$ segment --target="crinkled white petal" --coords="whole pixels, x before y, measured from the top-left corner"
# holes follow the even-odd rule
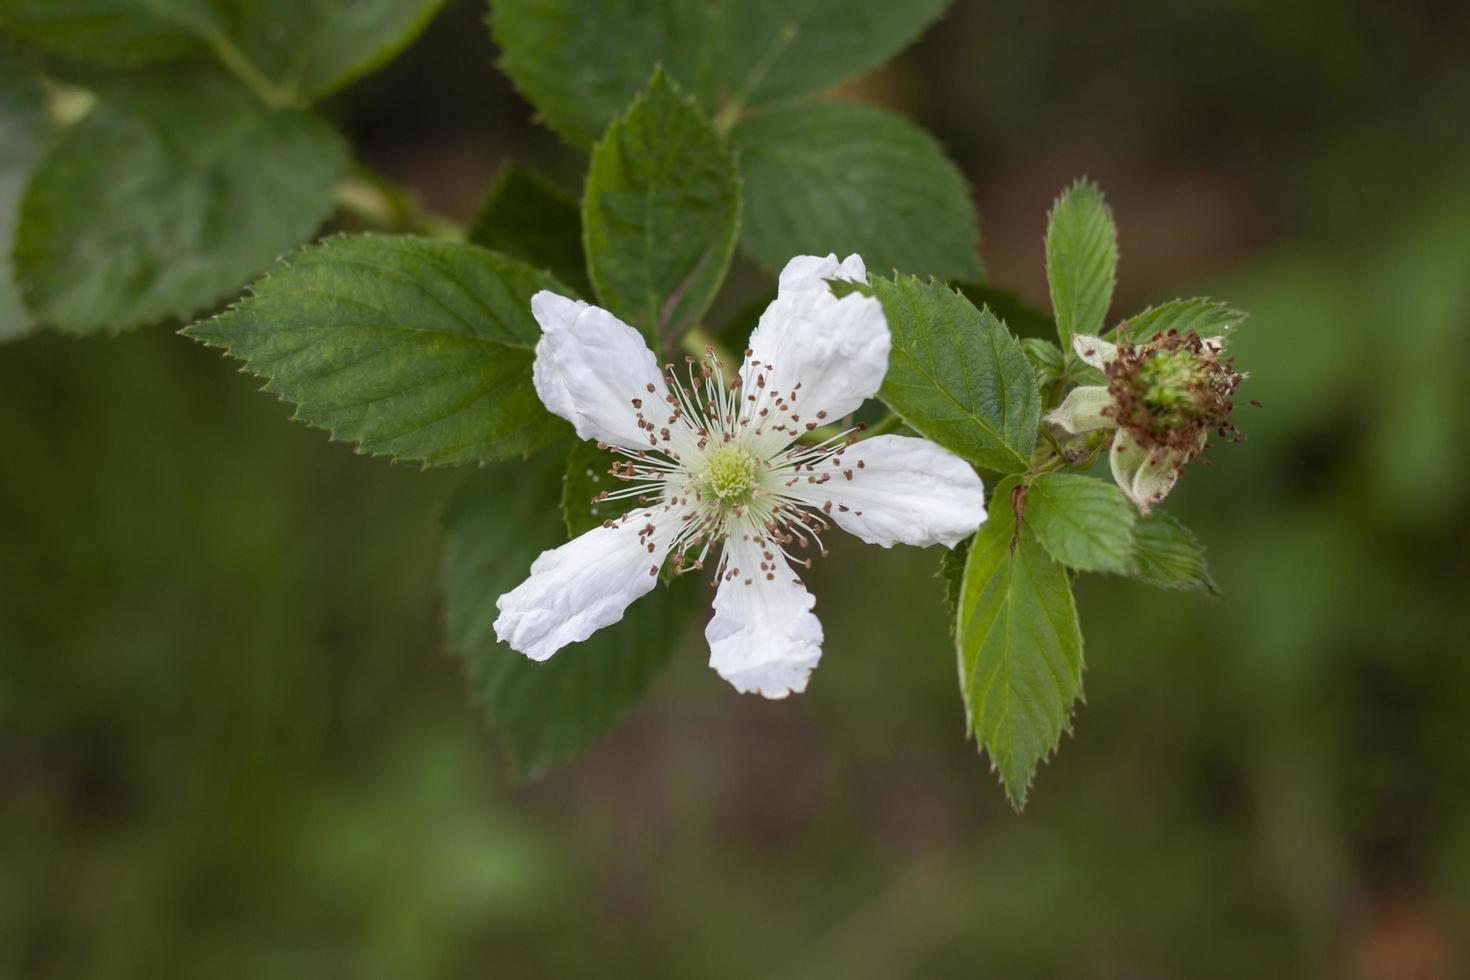
[[[1078,334],[1073,337],[1074,349],[1079,357],[1088,365],[1101,371],[1117,357],[1117,346],[1096,336],[1091,335]]]
[[[950,548],[973,533],[986,518],[984,486],[972,467],[960,457],[925,439],[885,434],[859,442],[809,471],[803,470],[795,484],[778,488],[826,513],[838,526],[867,542],[887,548],[896,543],[919,546],[941,543]]]
[[[854,255],[839,263],[834,254],[823,258],[802,255],[792,259],[781,274],[778,295],[763,314],[749,341],[751,355],[741,372],[742,407],[753,428],[762,431],[765,446],[783,444],[809,424],[838,420],[877,392],[886,374],[892,339],[880,302],[875,298],[854,294],[839,299],[831,293],[827,279],[867,282],[861,258]]]
[[[529,579],[496,601],[500,614],[493,625],[498,638],[535,661],[545,660],[565,645],[585,640],[596,630],[621,620],[628,605],[654,588],[678,524],[664,508],[635,510],[611,527],[600,526],[557,548],[543,552],[532,565]]]
[[[1047,424],[1069,435],[1073,435],[1105,428],[1113,428],[1117,426],[1108,411],[1114,403],[1107,387],[1099,386],[1083,386],[1074,389],[1069,393],[1060,406],[1047,414],[1044,419]]]
[[[1162,500],[1172,489],[1178,478],[1179,459],[1173,454],[1145,448],[1125,431],[1119,431],[1110,452],[1110,467],[1115,481],[1143,514],[1147,515],[1154,504]]]
[[[580,437],[634,449],[646,449],[653,443],[650,434],[638,426],[638,411],[631,399],[643,401],[650,423],[660,422],[668,415],[667,392],[656,358],[638,332],[604,309],[543,290],[531,298],[532,313],[544,332],[537,346],[532,378],[538,394],[549,411],[570,421]]]
[[[711,649],[710,665],[739,691],[776,699],[804,691],[809,675],[821,658],[822,627],[811,611],[815,601],[778,550],[747,534],[733,536],[726,544],[724,571],[713,604],[715,614],[704,633]]]

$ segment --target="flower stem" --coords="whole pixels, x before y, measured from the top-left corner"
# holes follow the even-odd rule
[[[248,88],[268,107],[275,109],[304,107],[308,101],[295,87],[282,86],[267,77],[235,42],[221,31],[211,30],[200,33],[219,63]]]
[[[448,218],[422,208],[415,195],[360,162],[354,162],[348,175],[339,183],[334,192],[334,201],[340,211],[374,228],[399,233],[410,233],[451,240],[463,241],[468,236],[465,228]]]

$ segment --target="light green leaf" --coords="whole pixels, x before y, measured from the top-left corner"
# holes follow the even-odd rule
[[[0,341],[16,338],[28,332],[31,325],[30,317],[23,305],[15,280],[11,251],[20,201],[29,175],[41,157],[47,133],[44,98],[40,85],[0,56]]]
[[[741,168],[746,180],[747,202],[742,244],[746,251],[769,270],[778,271],[792,255],[860,253],[871,271],[885,275],[895,270],[947,279],[980,278],[977,221],[967,181],[933,138],[902,118],[883,110],[851,102],[806,102],[755,115],[735,128],[733,139],[741,150]]]
[[[1038,433],[1040,398],[1033,370],[1021,347],[991,313],[978,310],[960,294],[939,282],[924,283],[914,277],[900,276],[895,279],[873,278],[871,291],[881,300],[894,339],[888,373],[879,395],[912,429],[984,468],[1012,474],[1026,469]]]
[[[1098,185],[1082,179],[1067,189],[1057,201],[1050,215],[1046,239],[1046,269],[1061,348],[1070,351],[1073,334],[1099,334],[1111,301],[1118,259],[1116,227]]]
[[[277,89],[282,100],[302,101],[320,97],[386,63],[424,29],[446,0],[251,0],[245,4],[234,0],[0,0],[0,19],[10,31],[43,47],[82,61],[123,66],[169,60],[210,50],[237,67],[243,62]]]
[[[1191,531],[1172,516],[1156,509],[1150,515],[1139,520],[1135,533],[1134,566],[1129,575],[1161,588],[1199,590],[1218,596],[1219,590],[1208,570],[1202,547]]]
[[[1072,705],[1082,692],[1082,638],[1066,569],[1047,555],[1026,526],[1018,536],[1010,494],[1017,481],[1007,480],[996,489],[987,520],[973,538],[965,567],[957,623],[957,641],[962,695],[965,701],[968,727],[998,772],[1010,800],[1018,809],[1024,806],[1036,766],[1056,748],[1063,730],[1069,730]]]
[[[1036,373],[1038,386],[1044,388],[1058,381],[1063,375],[1066,369],[1066,360],[1057,346],[1050,341],[1032,337],[1028,337],[1020,341]]]
[[[1248,318],[1248,314],[1231,308],[1222,303],[1205,298],[1179,299],[1151,307],[1119,324],[1111,340],[1120,344],[1126,340],[1135,343],[1142,343],[1161,331],[1174,329],[1182,333],[1193,331],[1204,337],[1228,335]]]
[[[726,84],[733,97],[746,104],[759,105],[825,89],[880,65],[912,43],[950,4],[948,0],[726,0],[721,4],[718,26]]]
[[[267,389],[298,405],[297,417],[369,452],[429,463],[459,463],[509,458],[538,449],[569,431],[565,423],[545,411],[532,384],[533,347],[540,335],[528,302],[538,289],[566,290],[555,279],[515,260],[466,244],[403,237],[341,236],[295,254],[254,287],[254,293],[225,314],[189,327],[186,333],[245,361],[246,369],[268,380]]]
[[[169,90],[148,88],[101,106],[70,128],[36,171],[23,202],[14,256],[28,305],[39,318],[69,333],[119,330],[171,318],[185,318],[221,302],[280,255],[313,235],[332,208],[332,189],[347,164],[342,139],[322,121],[296,110],[268,111],[227,81],[203,75],[176,79]]]
[[[699,321],[720,287],[732,255],[740,220],[741,186],[733,156],[692,98],[685,95],[659,70],[622,118],[615,121],[593,151],[583,203],[584,240],[590,274],[603,306],[639,328],[657,347]]]
[[[684,576],[634,602],[621,621],[596,632],[587,641],[564,648],[547,661],[536,663],[495,640],[496,599],[523,581],[538,554],[565,541],[556,495],[562,472],[561,458],[551,453],[534,463],[502,464],[471,474],[450,506],[446,522],[447,545],[443,573],[447,627],[452,649],[465,663],[472,696],[504,740],[512,770],[520,777],[534,777],[576,753],[618,722],[641,697],[672,654],[698,597],[698,576]]]
[[[562,192],[533,170],[511,162],[503,168],[494,187],[469,231],[469,241],[549,271],[560,280],[575,288],[582,297],[591,297],[593,292],[587,273],[583,252],[580,209],[577,201]]]
[[[1058,561],[1077,570],[1120,573],[1130,571],[1134,564],[1134,529],[1138,521],[1138,511],[1115,484],[1078,474],[1049,473],[1038,476],[1028,489],[1023,522],[1032,530],[1043,547]]]
[[[877,66],[909,44],[948,5],[948,0],[720,0],[491,0],[491,26],[502,55],[501,66],[538,110],[538,116],[572,143],[590,144],[644,84],[655,65],[661,65],[710,112],[715,111],[721,98],[738,105],[759,106],[828,87]]]

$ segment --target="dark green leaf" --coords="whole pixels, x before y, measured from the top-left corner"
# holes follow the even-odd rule
[[[540,334],[529,308],[530,297],[540,289],[566,290],[555,279],[515,260],[466,244],[409,238],[365,235],[338,237],[295,254],[255,287],[253,294],[226,313],[188,328],[188,334],[244,360],[246,369],[268,380],[267,389],[298,405],[297,417],[367,451],[428,463],[456,463],[510,458],[542,447],[568,431],[566,424],[545,411],[531,383],[533,348]]]
[[[955,637],[964,570],[971,545],[971,539],[964,539],[953,548],[943,550],[938,575],[944,581],[946,606],[950,615],[950,637]]]
[[[1040,398],[1033,370],[1020,345],[989,312],[978,310],[961,295],[938,281],[925,283],[913,277],[901,276],[894,280],[874,277],[871,290],[881,300],[894,339],[889,370],[879,396],[916,431],[986,469],[1009,473],[1026,470],[1036,438],[1040,414]]]
[[[1008,479],[996,489],[987,520],[973,538],[965,567],[957,624],[960,676],[968,727],[999,773],[1009,799],[1018,809],[1024,806],[1035,767],[1055,749],[1064,730],[1069,730],[1072,705],[1081,693],[1083,663],[1081,634],[1066,568],[1049,557],[1026,527],[1016,536],[1015,516],[1009,495],[1016,481]]]
[[[30,173],[41,157],[47,132],[44,98],[40,85],[0,56],[0,341],[12,339],[29,331],[32,322],[21,301],[12,266],[11,250],[20,200]]]
[[[730,262],[739,225],[741,193],[734,157],[692,98],[685,95],[659,70],[623,117],[615,121],[593,151],[583,204],[583,229],[589,272],[603,305],[643,331],[655,346],[698,322],[718,290]]]
[[[721,97],[755,107],[826,88],[878,65],[905,47],[948,5],[946,0],[738,0],[491,0],[491,26],[502,53],[501,66],[538,110],[539,117],[573,143],[590,144],[643,85],[655,65],[661,65],[711,113]]]
[[[726,0],[721,4],[718,26],[725,80],[733,97],[751,105],[760,105],[831,87],[847,79],[877,67],[908,46],[949,6],[949,0]]]
[[[1129,573],[1134,577],[1161,588],[1200,590],[1218,596],[1219,590],[1209,573],[1202,547],[1191,531],[1170,515],[1157,510],[1139,520],[1135,533],[1135,568]]]
[[[579,204],[536,172],[511,162],[503,168],[494,187],[469,231],[469,241],[549,271],[584,297],[593,296],[583,251]]]
[[[41,319],[73,334],[117,330],[171,318],[185,318],[219,303],[280,255],[313,235],[332,208],[332,189],[346,166],[345,146],[335,132],[322,121],[296,110],[268,111],[227,81],[205,75],[175,79],[169,90],[147,88],[99,107],[68,131],[36,171],[23,203],[15,256],[29,308]]]
[[[172,59],[202,50],[201,31],[222,30],[224,25],[214,4],[205,0],[0,0],[0,20],[7,30],[24,39],[68,57],[108,65],[128,66]]]
[[[626,485],[611,475],[612,463],[619,458],[609,451],[600,449],[593,442],[578,441],[567,456],[561,495],[561,505],[568,537],[575,537],[591,529],[637,505],[637,501],[594,502],[594,498],[604,492],[621,488]]]
[[[1112,483],[1078,474],[1049,473],[1038,476],[1028,489],[1023,522],[1032,530],[1043,547],[1057,560],[1078,570],[1103,572],[1128,572],[1134,565],[1134,528],[1138,521],[1138,511],[1117,486]]]
[[[1055,321],[1050,315],[1029,305],[1016,292],[991,285],[966,281],[953,283],[976,307],[988,307],[1008,328],[1012,333],[1023,340],[1031,338],[1050,339],[1056,335]]]
[[[537,116],[573,143],[590,144],[602,134],[610,121],[643,89],[655,65],[660,65],[691,92],[696,92],[705,106],[711,108],[718,80],[712,54],[714,13],[706,0],[492,0],[490,25],[502,54],[500,65],[538,110]]]
[[[562,467],[560,457],[551,454],[534,464],[502,464],[471,474],[452,504],[446,522],[447,547],[443,575],[448,632],[453,650],[465,661],[471,693],[504,740],[514,773],[530,778],[571,756],[616,724],[640,698],[674,650],[698,594],[698,576],[685,576],[637,600],[619,622],[537,664],[497,641],[493,632],[497,598],[522,582],[539,553],[564,541],[562,521],[556,502]]]
[[[1050,214],[1046,240],[1046,267],[1061,349],[1070,351],[1073,334],[1099,334],[1110,303],[1115,282],[1118,257],[1116,227],[1100,190],[1094,183],[1082,179],[1061,195]]]
[[[742,247],[764,267],[777,272],[793,254],[860,253],[871,272],[886,274],[895,270],[947,279],[980,277],[977,220],[966,180],[932,137],[900,117],[880,109],[849,102],[807,102],[769,111],[742,122],[734,133],[746,182],[747,202]]]
[[[1115,336],[1108,339],[1122,344],[1125,340],[1140,343],[1165,330],[1174,329],[1182,333],[1193,331],[1204,337],[1227,335],[1245,321],[1248,315],[1218,302],[1205,298],[1179,299],[1151,307],[1119,324]]]

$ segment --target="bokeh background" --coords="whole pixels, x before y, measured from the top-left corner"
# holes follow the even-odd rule
[[[81,342],[40,334],[0,353],[0,977],[381,978],[479,977],[1078,978],[1256,977],[1445,978],[1470,976],[1470,459],[1470,18],[1461,2],[1345,3],[1340,0],[1136,0],[1120,5],[963,0],[903,59],[844,93],[902,109],[935,131],[974,182],[990,277],[1043,305],[1042,236],[1049,201],[1075,175],[1100,179],[1117,213],[1123,253],[1116,314],[1179,295],[1210,294],[1254,313],[1235,346],[1262,409],[1241,420],[1250,437],[1183,481],[1170,505],[1208,543],[1222,601],[1090,575],[1078,591],[1087,644],[1086,705],[1019,816],[965,738],[934,553],[841,546],[812,576],[829,640],[809,694],[780,704],[735,696],[707,667],[695,634],[631,720],[576,761],[532,786],[508,781],[444,643],[437,596],[441,512],[458,476],[362,458],[301,425],[219,355],[161,329]],[[478,0],[462,0],[396,63],[328,106],[367,159],[452,217],[469,217],[504,159],[528,161],[574,187],[584,161],[541,130],[500,74]]]

